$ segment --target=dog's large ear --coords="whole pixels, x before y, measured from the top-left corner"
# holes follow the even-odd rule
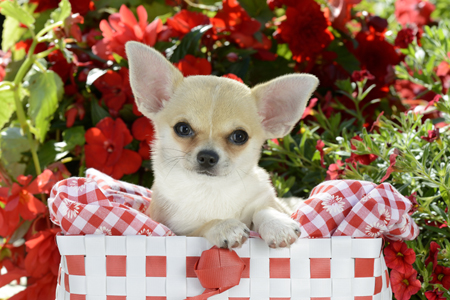
[[[132,89],[138,109],[146,116],[150,118],[164,107],[164,102],[170,99],[177,85],[183,80],[183,76],[180,71],[173,66],[162,54],[146,45],[137,42],[131,41],[125,44],[129,65],[130,81]]]
[[[296,123],[300,120],[307,103],[311,95],[318,85],[319,81],[315,76],[308,74],[291,74],[276,78],[266,83],[257,85],[252,89],[252,93],[255,97],[257,102],[258,112],[262,118],[262,125],[267,135],[267,139],[277,138],[281,138],[288,134]]]

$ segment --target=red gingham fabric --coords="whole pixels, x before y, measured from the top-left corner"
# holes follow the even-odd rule
[[[392,240],[414,240],[419,233],[419,229],[408,213],[412,206],[410,200],[401,195],[394,187],[387,183],[383,183],[379,185],[370,182],[351,180],[334,180],[324,182],[313,189],[309,198],[300,205],[292,217],[301,224],[301,238],[313,238],[337,236],[368,237],[378,237],[383,236]]]
[[[129,235],[168,236],[175,235],[167,227],[154,221],[143,213],[148,207],[150,203],[152,192],[145,188],[114,179],[94,169],[87,169],[86,178],[71,178],[60,181],[53,187],[48,202],[51,220],[62,228],[64,235],[102,234],[111,235]]]
[[[418,235],[419,231],[417,226],[408,214],[413,204],[388,183],[377,185],[370,182],[351,180],[337,180],[325,182],[314,188],[309,198],[300,205],[292,217],[301,224],[301,238],[324,238],[333,236],[378,237],[382,235],[392,240],[412,240]],[[149,206],[151,199],[151,191],[145,188],[114,179],[94,169],[87,169],[86,178],[70,178],[59,182],[53,187],[49,200],[49,208],[52,221],[61,227],[64,234],[69,235],[99,234],[114,235],[132,235],[141,234],[151,236],[170,236],[175,234],[165,226],[154,221],[143,213]],[[252,232],[252,237],[258,237],[257,232]]]

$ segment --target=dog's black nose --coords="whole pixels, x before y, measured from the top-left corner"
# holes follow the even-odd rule
[[[219,156],[215,151],[207,150],[203,150],[199,152],[197,156],[197,160],[199,164],[202,168],[211,168],[215,166],[218,162],[219,160]]]

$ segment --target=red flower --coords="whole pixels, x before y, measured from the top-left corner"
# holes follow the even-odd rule
[[[398,33],[396,38],[395,39],[395,46],[399,47],[400,48],[408,48],[409,44],[411,44],[414,40],[415,37],[414,32],[412,28],[402,28]]]
[[[321,165],[324,169],[325,168],[324,159],[324,152],[323,148],[325,147],[325,143],[321,140],[319,139],[316,144],[316,149],[319,151],[321,159]]]
[[[89,0],[69,0],[70,3],[72,8],[72,12],[77,13],[79,13],[83,15],[87,13],[90,10],[91,6],[91,1]],[[37,8],[35,10],[36,13],[51,9],[57,8],[60,1],[61,0],[31,0],[28,2],[38,4]]]
[[[439,131],[439,129],[436,129],[432,130],[428,130],[428,136],[421,136],[421,140],[422,139],[426,141],[431,143],[432,142],[440,138]]]
[[[429,24],[431,21],[430,15],[435,9],[434,5],[428,1],[418,0],[397,0],[395,3],[395,14],[398,23],[404,26],[408,24],[415,24],[420,27]]]
[[[390,174],[395,171],[395,168],[396,158],[400,153],[398,149],[394,149],[393,155],[392,153],[390,156],[390,165],[387,170],[385,176],[381,179],[380,183],[384,182],[385,180],[389,178]]]
[[[356,82],[361,81],[362,81],[365,79],[372,80],[376,78],[368,71],[366,70],[361,70],[359,71],[354,71],[351,76],[352,80]]]
[[[380,118],[384,115],[384,111],[382,111],[378,116],[376,120],[372,125],[371,130],[370,128],[370,132],[374,132],[373,131],[375,127],[375,126],[380,127],[381,123],[380,119],[382,119]]]
[[[128,41],[138,41],[146,44],[152,46],[156,43],[158,34],[162,28],[162,21],[158,18],[148,25],[147,20],[148,16],[145,9],[142,5],[137,7],[137,14],[139,18],[139,23],[136,19],[132,12],[124,5],[122,5],[119,13],[115,13],[109,16],[108,21],[104,20],[101,21],[99,26],[104,38],[95,45],[92,49],[94,53],[102,58],[113,60],[112,52],[124,57],[126,56],[125,49],[125,43]]]
[[[137,171],[141,165],[142,161],[141,156],[137,153],[128,149],[124,149],[125,146],[132,142],[133,138],[125,124],[121,119],[114,120],[108,117],[103,119],[93,128],[88,129],[85,135],[86,143],[85,147],[86,159],[86,166],[94,168],[116,179],[120,179],[125,174],[131,174]]]
[[[55,235],[61,231],[60,227],[41,231],[36,234],[30,239],[25,242],[27,253],[25,260],[25,267],[29,276],[39,278],[43,276],[47,273],[52,273],[54,276],[58,276],[58,267],[60,260],[60,255],[55,242]]]
[[[393,46],[385,40],[384,35],[375,32],[367,33],[362,31],[357,34],[355,38],[359,45],[355,51],[355,55],[361,63],[362,69],[368,70],[380,83],[385,83],[389,74],[389,67],[396,65],[400,62],[400,57]]]
[[[114,117],[117,117],[125,102],[134,103],[134,101],[129,81],[129,74],[128,69],[123,67],[117,72],[109,70],[105,74],[101,76],[94,82],[94,86],[103,94],[101,100],[105,102],[106,105],[109,109],[110,114]]]
[[[426,268],[429,264],[430,263],[432,263],[433,268],[433,272],[434,271],[437,265],[437,261],[439,250],[441,247],[434,241],[433,240],[430,244],[430,250],[428,258],[425,260],[425,264]]]
[[[352,152],[350,158],[346,159],[346,162],[354,164],[359,163],[363,165],[368,165],[377,159],[378,156],[373,154],[367,154],[359,155]],[[363,140],[360,136],[356,136],[351,139],[352,140],[363,141]],[[352,143],[351,144],[351,149],[353,150],[357,150],[356,146]]]
[[[153,125],[149,119],[145,117],[140,117],[133,123],[132,128],[132,133],[135,139],[141,141],[140,145],[139,152],[143,160],[150,160],[150,149],[151,151],[150,145],[154,139],[154,129]]]
[[[222,0],[222,9],[211,19],[211,23],[213,26],[214,38],[224,37],[238,44],[242,48],[266,49],[267,51],[271,46],[271,42],[266,36],[262,35],[262,42],[259,42],[253,35],[260,30],[261,24],[256,20],[250,17],[246,11],[242,8],[236,0]]]
[[[344,168],[342,168],[344,165],[345,164],[341,162],[343,161],[337,160],[335,164],[330,164],[326,173],[327,173],[325,180],[334,180],[339,179],[340,175],[342,175],[344,171]]]
[[[63,82],[64,83],[66,82],[69,77],[71,77],[74,72],[74,66],[72,63],[68,63],[66,59],[60,50],[55,50],[48,55],[48,60],[51,66],[48,68],[58,74]]]
[[[397,300],[408,300],[413,295],[417,293],[421,288],[421,284],[417,277],[417,271],[413,269],[405,273],[401,273],[396,270],[392,270],[390,274],[391,278],[391,284],[394,295]]]
[[[438,265],[437,265],[432,276],[432,280],[429,282],[435,284],[441,284],[446,290],[450,289],[450,268]]]
[[[66,127],[71,128],[74,124],[76,118],[78,115],[79,120],[83,120],[85,115],[84,100],[83,96],[81,94],[77,94],[75,103],[72,104],[68,106],[66,112],[65,111],[66,123]]]
[[[333,27],[340,30],[344,32],[348,32],[346,25],[351,19],[351,10],[354,5],[359,4],[362,0],[328,0],[329,6],[325,11],[326,14],[332,23]]]
[[[425,295],[428,300],[445,300],[448,299],[443,296],[444,292],[440,292],[437,288],[432,291],[429,291],[425,292]]]
[[[320,5],[313,0],[307,0],[303,1],[298,1],[298,4],[294,7],[288,6],[286,13],[286,20],[282,22],[276,32],[277,37],[279,35],[282,41],[288,43],[293,55],[293,59],[298,62],[302,62],[306,60],[312,60],[318,54],[326,48],[334,38],[330,31],[328,29],[329,23],[320,9]]]
[[[237,81],[243,83],[243,80],[239,77],[234,74],[230,73],[224,75],[221,77],[229,78]]]
[[[305,109],[301,118],[302,119],[303,119],[310,115],[313,115],[313,109],[316,104],[318,100],[318,98],[312,98],[309,102],[308,106]]]
[[[183,73],[184,76],[203,75],[210,75],[212,70],[212,69],[211,65],[207,59],[203,58],[198,58],[192,55],[188,54],[182,59],[178,62],[173,64]]]
[[[425,112],[428,108],[428,107],[433,106],[438,102],[439,102],[442,97],[442,96],[438,94],[433,98],[434,99],[430,101],[424,109]]]
[[[170,37],[177,37],[182,38],[186,34],[191,31],[191,29],[197,26],[202,25],[206,25],[210,23],[210,21],[208,17],[202,13],[198,12],[194,12],[183,9],[172,17],[168,19],[166,23],[168,28]]]
[[[25,49],[25,52],[28,53],[32,43],[32,39],[28,39],[20,41],[14,45],[16,50],[22,49]],[[37,44],[35,49],[33,53],[36,54],[41,52],[47,50],[47,44],[42,42]]]
[[[412,204],[412,206],[409,212],[408,211],[409,215],[412,215],[418,209],[419,205],[416,199],[417,192],[415,192],[410,195],[411,196],[405,197],[409,199]]]
[[[25,220],[31,220],[35,219],[37,215],[46,211],[46,206],[39,200],[33,196],[33,194],[48,193],[54,183],[56,183],[53,173],[49,170],[44,170],[44,172],[38,176],[32,182],[32,175],[26,176],[21,175],[16,178],[19,184],[14,183],[10,191],[8,187],[0,188],[0,197],[6,199],[6,204],[4,208],[5,216],[7,215],[16,221],[17,226],[19,223],[19,215]]]
[[[55,300],[55,293],[57,281],[57,277],[51,273],[48,273],[42,277],[37,279],[30,276],[27,281],[27,288],[21,292],[8,299],[10,300],[32,300],[36,299],[43,300]]]
[[[389,244],[384,250],[386,265],[390,268],[399,272],[403,274],[408,272],[413,269],[412,265],[415,261],[416,255],[413,249],[408,248],[405,242],[396,241]]]

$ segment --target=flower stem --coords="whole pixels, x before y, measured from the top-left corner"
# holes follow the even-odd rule
[[[20,91],[20,86],[24,77],[32,65],[35,59],[33,53],[35,49],[38,41],[34,39],[31,45],[26,59],[20,68],[14,79],[14,97],[17,115],[22,129],[28,140],[37,176],[41,174],[41,170],[36,150],[34,141],[29,128],[24,110],[21,102],[19,93]]]

